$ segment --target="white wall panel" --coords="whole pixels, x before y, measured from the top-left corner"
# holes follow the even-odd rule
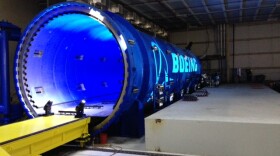
[[[192,50],[195,54],[200,55],[206,54],[205,53],[207,49],[207,55],[212,55],[217,54],[216,47],[215,49],[215,44],[213,43],[209,43],[208,51],[207,48],[208,44],[206,43],[193,43]]]
[[[235,68],[246,68],[251,67],[251,61],[249,60],[249,56],[247,55],[241,55],[239,56],[235,56]]]
[[[208,41],[208,37],[210,41],[214,41],[214,34],[213,29],[208,29],[208,35],[206,29],[203,30],[189,31],[188,33],[188,37],[190,41],[195,42],[199,42],[204,41],[204,42]],[[209,33],[209,38],[208,36]]]
[[[176,44],[177,43],[187,43],[189,42],[188,37],[189,39],[188,34],[187,32],[175,32],[170,34],[169,39],[172,43]]]
[[[235,26],[235,38],[236,40],[241,39],[248,38],[249,34],[248,35],[249,30],[249,27],[247,26]]]
[[[272,66],[275,67],[280,67],[280,54],[273,54],[272,57],[272,63],[273,61]],[[280,43],[280,42],[279,41],[279,43]],[[279,70],[280,72],[280,69]]]
[[[277,38],[271,39],[271,51],[274,52],[280,52],[280,36],[279,34],[279,38]],[[280,26],[279,29],[280,31]]]
[[[271,37],[271,32],[272,34],[271,28],[271,24],[267,24],[263,25],[253,25],[249,26],[248,31],[249,29],[249,37],[252,38],[258,38],[267,37]]]
[[[272,60],[273,56],[268,54],[266,55],[250,55],[248,59],[250,60],[250,66],[248,67],[272,67],[273,63],[273,58]]]
[[[271,36],[275,37],[275,36],[279,37],[280,35],[280,23],[274,23],[276,24],[272,24],[271,27],[271,32],[272,32]]]
[[[272,24],[245,25],[244,24],[236,26],[236,32],[235,49],[235,54],[239,55],[241,56],[235,56],[235,67],[248,68],[248,67],[253,69],[253,75],[264,74],[267,79],[276,80],[280,79],[280,38],[280,23],[270,23]],[[243,55],[247,53],[249,55]]]
[[[254,53],[252,54],[256,53],[271,52],[271,40],[267,39],[263,39],[265,40],[251,40],[249,41],[249,45],[248,45],[250,48],[250,53]],[[238,43],[237,46],[239,46]]]
[[[250,52],[250,48],[249,41],[235,41],[235,54],[238,54],[236,55],[240,54],[249,53]]]

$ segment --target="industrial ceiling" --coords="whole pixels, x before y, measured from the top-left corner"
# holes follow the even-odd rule
[[[227,23],[240,23],[245,22],[268,21],[280,21],[280,0],[78,0],[85,2],[99,2],[104,4],[109,10],[111,3],[117,4],[121,4],[125,11],[124,12],[128,10],[134,12],[139,16],[144,18],[158,25],[166,30],[174,30],[185,29],[189,27],[206,26]],[[58,2],[67,1],[72,1],[70,0],[35,0],[41,4],[44,3],[53,4]]]
[[[122,4],[126,7],[131,9],[139,14],[163,27],[168,30],[172,30],[181,29],[185,28],[189,26],[203,26],[214,25],[224,23],[238,23],[242,22],[265,21],[280,21],[280,0],[116,0],[114,1]]]

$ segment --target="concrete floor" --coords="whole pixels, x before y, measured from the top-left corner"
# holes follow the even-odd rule
[[[93,150],[82,150],[78,151],[74,151],[76,152],[72,151],[71,153],[63,155],[66,156],[114,156],[112,155],[117,156],[144,156],[142,155],[131,154],[117,153],[120,152],[116,150],[116,152],[101,151]]]
[[[118,156],[141,156],[138,154],[126,153],[122,153],[124,152],[122,148],[118,146],[109,145],[97,145],[100,147],[91,147],[89,146],[85,148],[81,148],[78,146],[72,146],[72,147],[68,144],[69,145],[61,146],[53,150],[43,154],[43,156],[83,156],[113,156],[111,155]],[[141,155],[143,155],[142,153]]]
[[[200,97],[197,102],[190,102],[180,101],[148,117],[148,118],[155,119],[159,118],[165,120],[178,120],[201,121],[205,121],[237,123],[250,123],[273,124],[280,124],[280,97],[278,93],[262,85],[250,84],[252,85],[241,85],[236,84],[232,85],[225,85],[218,88],[206,88],[210,93],[208,97]],[[144,153],[152,151],[146,151],[146,147],[145,138],[136,139],[116,137],[112,137],[108,139],[108,144],[104,145],[94,145],[86,149],[74,148],[67,149],[59,154],[56,153],[57,156],[108,156],[112,155],[119,156],[158,155],[158,152],[150,153]],[[176,155],[170,153],[166,155]],[[187,155],[185,154],[176,154],[181,155]],[[159,153],[163,155],[165,153]]]
[[[85,148],[80,148],[78,144],[76,143],[71,143],[64,146],[59,147],[53,150],[43,154],[42,156],[95,156],[151,156],[149,155],[157,156],[190,156],[192,155],[179,154],[175,153],[159,152],[151,151],[147,151],[145,147],[145,140],[144,136],[140,138],[136,138],[114,137],[109,137],[108,140],[107,144],[92,144],[90,147],[89,145]]]
[[[73,145],[67,144],[67,145],[59,147],[53,150],[43,154],[42,156],[54,156],[52,155],[59,156],[151,156],[149,155],[158,156],[190,156],[192,155],[188,155],[172,153],[161,152],[147,151],[145,148],[145,142],[144,137],[140,138],[136,138],[114,137],[109,137],[108,139],[108,143],[106,144],[93,144],[92,146],[88,146],[85,148],[81,148],[77,145],[79,144]]]

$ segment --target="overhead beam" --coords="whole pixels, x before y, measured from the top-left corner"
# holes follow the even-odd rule
[[[133,3],[129,3],[130,6],[136,6],[146,4],[146,5],[156,3],[159,1],[157,0],[148,0],[150,1],[142,2],[144,1]],[[160,0],[163,1],[168,1],[166,0]],[[122,0],[120,1],[124,1],[126,0]]]
[[[196,20],[199,24],[199,25],[203,25],[201,21],[199,20],[197,16],[195,16],[195,14],[189,6],[184,0],[181,0],[181,1],[183,4],[191,14]]]
[[[155,11],[157,13],[162,17],[164,17],[161,19],[166,19],[166,16],[164,15],[160,12],[158,12],[158,10],[150,5],[146,4],[144,5],[151,9]],[[156,19],[154,17],[150,17],[152,19]],[[170,21],[169,18],[168,21]]]
[[[128,5],[133,6],[141,5],[146,4],[150,4],[158,1],[159,0],[153,0],[145,1],[139,0],[142,2],[130,3],[125,2],[128,0],[119,0],[117,1],[121,1],[128,4]],[[239,3],[239,1],[233,1],[231,0],[226,3],[231,4]],[[206,5],[207,7],[212,6],[219,6],[222,4],[220,3],[215,3],[217,4]],[[202,6],[200,5],[196,5],[198,6],[190,7],[191,9],[202,8]],[[173,0],[161,0],[159,1],[165,2],[171,1]],[[111,0],[113,1],[115,0]],[[184,1],[186,0],[182,0]]]
[[[228,17],[229,20],[236,20],[240,19],[240,16],[235,16],[237,17]],[[215,21],[218,22],[223,22],[224,20],[224,18],[216,18]],[[259,14],[260,17],[266,17],[270,14]],[[280,13],[276,13],[278,14],[275,14],[275,16],[280,16]],[[250,16],[246,16],[251,18],[252,17],[253,19],[254,15]],[[200,22],[207,22],[208,20],[207,21],[203,20]],[[175,24],[177,22],[171,22]],[[171,17],[166,17],[169,18],[173,18]],[[158,20],[160,20],[159,18]],[[260,19],[259,21],[261,21]],[[178,23],[180,23],[179,21]],[[230,21],[229,22],[230,24]]]
[[[277,3],[276,5],[271,11],[269,15],[269,18],[273,18],[272,17],[274,13],[277,8]]]
[[[258,3],[258,7],[255,13],[254,20],[256,20],[257,19],[260,8],[262,1],[263,0],[259,0]]]
[[[245,10],[253,9],[262,8],[260,9],[267,8],[273,8],[276,6],[274,5],[269,5],[258,7],[245,7],[245,4],[243,3],[239,6],[241,7],[234,9],[228,9],[224,10],[227,12],[234,11],[239,11],[240,9]],[[194,13],[194,15],[206,15],[209,13]],[[159,10],[155,10],[153,11],[148,11],[144,13],[154,13],[159,11]],[[213,12],[209,12],[212,13],[222,13],[225,11],[211,11]],[[187,9],[185,8],[181,9],[174,9],[174,11],[182,11]],[[164,10],[160,10],[162,12],[168,12],[170,11]],[[243,8],[242,5],[242,4],[243,4]]]
[[[160,4],[170,11],[171,11],[174,16],[184,22],[184,23],[188,24],[189,23],[185,20],[187,19],[185,19],[181,17],[179,17],[181,16],[176,13],[178,12],[175,12],[171,6],[165,2],[159,1]]]
[[[239,22],[242,22],[243,12],[244,5],[243,0],[240,1],[240,5],[239,18]]]
[[[150,20],[152,20],[151,17],[148,16],[142,13],[140,12],[142,11],[139,11],[136,9],[128,5],[127,2],[123,2],[122,0],[114,0],[114,2],[122,5],[127,9],[130,9],[128,10],[133,11],[142,16],[148,20],[152,21]]]
[[[247,7],[245,8],[243,4],[243,7],[238,8],[236,9],[227,9],[226,12],[236,11],[240,11],[241,9],[239,8],[242,8],[243,12],[245,10],[253,9],[257,9],[259,7]],[[195,13],[191,14],[192,16],[199,15],[207,15],[208,13]],[[276,6],[274,5],[268,5],[270,6],[260,7],[261,8],[273,8]],[[212,11],[211,13],[210,11],[211,14],[216,13],[221,13],[221,14],[225,11]],[[155,11],[157,10],[150,12],[146,12],[144,13],[150,14],[158,11]],[[238,17],[242,17],[242,16],[244,12],[242,13],[240,13]],[[174,11],[179,11],[184,9],[177,9]]]
[[[206,3],[205,0],[202,0],[203,5],[205,10],[206,10],[207,14],[211,21],[214,26],[215,24],[215,22],[207,6],[206,7]]]
[[[221,3],[223,4],[221,4],[223,8],[225,20],[227,24],[228,22],[227,11],[226,7],[227,9],[227,6],[228,0],[221,0]]]

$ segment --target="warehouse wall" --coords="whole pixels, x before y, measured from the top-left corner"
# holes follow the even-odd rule
[[[35,0],[0,0],[0,21],[4,20],[14,24],[20,27],[23,31],[28,24],[40,10],[39,9],[38,5]],[[13,97],[17,97],[15,93],[13,75],[13,64],[15,52],[17,44],[16,42],[10,42],[9,53],[10,78],[11,94]]]
[[[270,80],[280,80],[280,45],[279,47],[280,41],[280,23],[271,23],[269,24],[247,25],[242,24],[236,26],[235,41],[235,67],[247,68],[251,68],[253,70],[253,74],[257,75],[258,74],[262,74],[266,75],[266,78]]]
[[[233,39],[233,25],[227,25],[227,50],[226,50],[229,54],[228,61],[228,65],[231,70],[229,77],[232,78],[232,68],[237,68],[245,69],[248,68],[252,70],[253,75],[265,74],[267,80],[280,80],[280,28],[280,23],[274,23],[257,23],[247,24],[249,23],[237,24],[235,25],[234,38],[234,67],[233,66],[233,47],[232,43]],[[216,45],[214,41],[216,40],[215,31],[216,27],[208,27],[210,28],[194,29],[189,29],[188,31],[172,32],[170,33],[169,40],[173,43],[183,48],[191,41],[193,42],[192,50],[196,55],[201,56],[205,54],[210,55],[214,55],[219,54],[219,49]],[[213,71],[217,70],[219,64],[217,60],[213,60],[208,62],[210,67]]]
[[[193,42],[192,48],[191,49],[195,55],[200,56],[206,56],[204,55],[210,56],[214,56],[221,55],[221,52],[218,43],[218,38],[217,31],[218,33],[217,27],[207,27],[205,28],[193,28],[186,31],[171,32],[169,36],[169,41],[177,45],[182,48],[185,48],[188,44],[189,42]],[[212,59],[208,61],[202,61],[202,65],[205,72],[210,73],[214,73],[218,72],[222,74],[219,70],[221,63],[222,59],[218,59],[214,57],[211,57]],[[225,67],[225,64],[222,65]],[[225,71],[224,74],[226,74]]]
[[[197,55],[203,55],[205,52],[210,55],[213,54],[217,54],[214,42],[214,29],[213,27],[209,27],[209,28],[192,29],[188,31],[184,31],[172,32],[169,34],[169,41],[177,45],[182,48],[186,47],[189,42],[193,42],[192,51]],[[207,51],[208,44],[209,42],[209,47]]]

